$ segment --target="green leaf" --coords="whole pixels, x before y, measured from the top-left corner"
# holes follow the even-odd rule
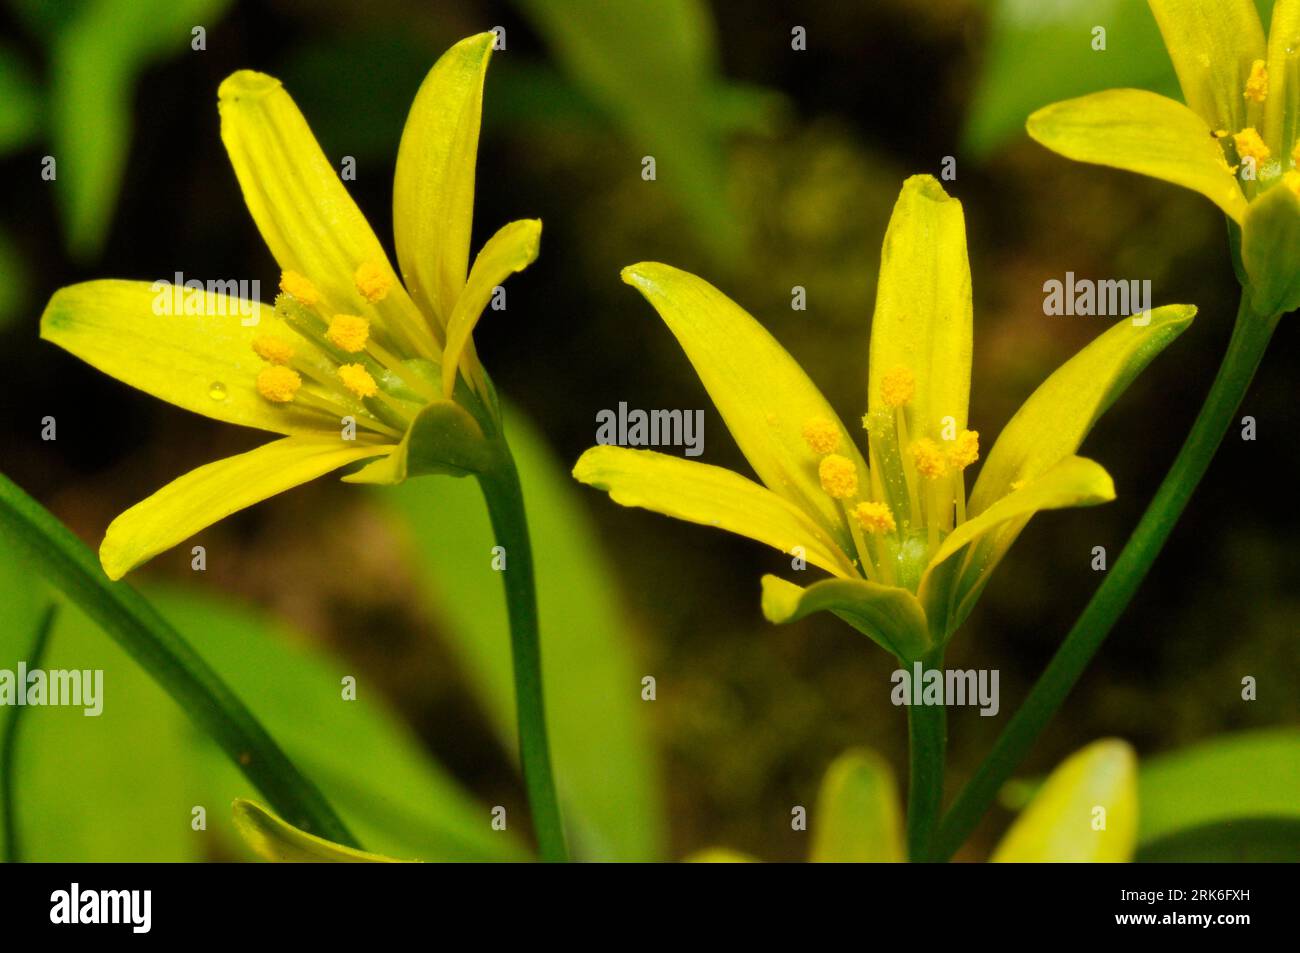
[[[0,156],[21,149],[32,141],[40,129],[41,103],[40,93],[26,66],[19,56],[7,48],[0,48]]]
[[[603,546],[566,470],[517,411],[505,409],[506,434],[520,471],[536,564],[545,690],[555,772],[574,854],[588,859],[646,860],[664,856],[664,825],[658,771],[647,727],[647,703],[641,701],[641,679],[646,673],[631,650],[632,628],[618,605]],[[426,478],[376,492],[376,500],[408,527],[424,586],[447,623],[446,634],[505,742],[513,752],[515,714],[509,632],[499,573],[492,569],[493,534],[479,489],[472,481]]]
[[[191,30],[198,25],[210,32],[229,4],[229,0],[89,0],[54,31],[51,46],[51,120],[53,153],[57,162],[58,197],[63,211],[68,249],[75,256],[86,259],[97,253],[104,241],[123,177],[132,124],[131,105],[134,85],[145,68],[160,59],[184,53],[206,55],[191,50]]]
[[[1300,819],[1300,729],[1286,728],[1237,733],[1213,739],[1195,746],[1145,760],[1139,778],[1140,825],[1139,842],[1144,846],[1191,829],[1249,818],[1281,818]]]
[[[1047,104],[1105,89],[1124,87],[1142,88],[1179,98],[1177,81],[1154,18],[1143,0],[989,0],[989,36],[964,133],[964,146],[982,158],[1022,133],[1028,114]],[[1094,26],[1106,29],[1106,50],[1092,49]]]
[[[873,751],[863,749],[845,752],[829,768],[823,782],[812,824],[814,840],[810,859],[814,862],[903,862],[905,858],[902,817],[893,773],[887,762]]]
[[[304,832],[280,819],[253,802],[245,799],[236,799],[233,806],[233,817],[240,834],[255,853],[267,860],[279,862],[373,863],[402,863],[395,859],[346,847]]]
[[[1135,859],[1140,862],[1185,863],[1222,862],[1257,863],[1300,862],[1300,818],[1243,818],[1238,820],[1218,822],[1173,833],[1140,847]]]
[[[93,553],[45,509],[4,476],[0,474],[0,536],[6,548],[25,561],[25,568],[45,578],[88,614],[170,694],[200,728],[216,739],[228,756],[240,763],[247,778],[280,810],[293,817],[301,826],[320,831],[341,842],[352,842],[351,835],[312,783],[303,777],[234,693],[187,643],[130,584],[109,582]]]
[[[475,802],[426,753],[421,744],[378,695],[372,684],[341,660],[304,644],[304,639],[259,614],[186,588],[153,588],[149,592],[158,609],[200,643],[213,668],[248,697],[255,715],[279,739],[294,760],[310,773],[366,848],[395,857],[471,861],[524,860],[528,857],[512,834],[492,830],[490,808]],[[200,744],[195,752],[211,825],[226,825],[224,805],[250,793],[248,785],[214,747]],[[343,677],[357,677],[356,700],[343,699]],[[234,830],[224,830],[232,842]]]
[[[655,158],[657,180],[673,191],[696,230],[697,237],[718,255],[735,253],[739,239],[736,219],[727,201],[723,138],[729,106],[722,107],[714,25],[706,5],[698,0],[570,0],[562,5],[544,0],[518,0],[519,6],[548,45],[569,78],[619,125],[638,150]],[[640,155],[629,158],[628,175],[641,175]]]

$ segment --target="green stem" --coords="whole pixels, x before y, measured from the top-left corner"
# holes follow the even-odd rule
[[[912,697],[908,712],[910,764],[907,821],[909,857],[914,861],[926,860],[939,819],[943,792],[946,745],[946,709],[943,704],[925,705],[920,698]],[[922,672],[942,668],[943,656],[941,650],[922,659]]]
[[[545,716],[535,576],[523,496],[516,466],[507,446],[501,440],[496,465],[478,474],[497,544],[504,549],[506,561],[502,574],[510,625],[520,751],[523,775],[541,856],[547,862],[562,862],[568,858],[551,763]]]
[[[242,702],[172,626],[129,583],[108,581],[95,555],[60,522],[10,480],[0,474],[0,537],[6,545],[16,544],[31,557],[35,569],[74,602],[148,672],[203,731],[214,739],[283,819],[304,830],[348,846],[359,846],[316,786],[299,772]]]
[[[15,707],[10,716],[0,743],[0,801],[3,805],[5,863],[18,863],[21,858],[20,836],[18,830],[15,788],[15,772],[18,729],[24,707]],[[41,665],[58,612],[58,605],[53,603],[47,607],[38,624],[27,662],[28,670],[38,669]]]
[[[1071,690],[1144,579],[1205,472],[1230,425],[1265,352],[1278,320],[1252,312],[1247,291],[1243,296],[1232,336],[1212,387],[1174,463],[1114,565],[1017,712],[1004,729],[990,753],[957,798],[941,825],[932,856],[947,860],[968,837],[993,800]]]

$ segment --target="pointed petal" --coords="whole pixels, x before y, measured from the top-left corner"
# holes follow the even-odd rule
[[[847,430],[805,372],[762,325],[714,287],[694,275],[663,264],[646,262],[623,269],[622,280],[640,290],[678,339],[740,449],[762,482],[772,491],[815,517],[833,536],[840,549],[849,550],[852,540],[840,506],[821,487],[818,475],[819,457],[808,448],[802,434],[804,424],[813,417],[832,422],[842,431],[839,452],[853,460],[859,472],[859,486],[868,486],[866,464]]]
[[[338,863],[403,863],[396,859],[351,848],[301,830],[276,816],[254,802],[238,797],[233,803],[233,815],[236,828],[247,845],[259,856],[266,860],[274,862]]]
[[[997,862],[1129,862],[1136,848],[1138,814],[1136,757],[1130,745],[1118,740],[1097,741],[1071,756],[1051,773],[1037,794],[1008,830],[990,860]]]
[[[300,111],[276,78],[245,69],[231,75],[219,87],[221,135],[250,212],[279,267],[305,275],[322,294],[322,313],[359,314],[392,331],[417,355],[435,357],[433,344],[441,340],[439,331],[431,331],[397,279],[385,251],[341,181],[338,170],[327,160]],[[391,283],[385,297],[375,304],[365,299],[356,286],[356,271],[363,265],[375,266]]]
[[[1207,121],[1187,107],[1168,98],[1142,90],[1119,88],[1049,105],[1031,115],[1026,125],[1029,135],[1044,146],[1070,159],[1136,172],[1196,191],[1215,203],[1226,214],[1240,224],[1245,214],[1246,200]]]
[[[349,443],[334,437],[294,437],[285,437],[250,451],[199,467],[177,479],[118,516],[108,528],[100,549],[100,560],[109,578],[116,580],[135,567],[233,513],[355,461],[391,453],[392,446]]]
[[[1270,89],[1265,104],[1264,137],[1275,155],[1286,155],[1300,135],[1300,57],[1296,54],[1300,46],[1300,0],[1277,0],[1273,7],[1268,39],[1267,63]]]
[[[772,546],[787,554],[801,546],[805,560],[837,576],[851,577],[857,574],[848,557],[815,521],[788,501],[752,481],[723,468],[686,460],[654,451],[602,445],[585,451],[572,471],[576,480],[606,491],[619,505],[645,508],[672,517],[729,531]]]
[[[905,858],[902,829],[902,818],[893,771],[885,760],[871,749],[845,751],[829,768],[822,783],[812,824],[814,842],[810,857],[811,862],[854,863],[903,862]]]
[[[1144,315],[1121,320],[1072,357],[1037,388],[1002,431],[984,463],[970,497],[969,512],[975,517],[1009,493],[1014,482],[1031,480],[1077,450],[1098,418],[1107,410],[1151,360],[1188,327],[1197,310],[1189,305],[1171,305],[1149,311],[1149,322]]]
[[[909,406],[912,436],[938,437],[946,416],[954,417],[956,430],[966,427],[969,396],[972,346],[972,313],[971,282],[963,212],[960,202],[948,196],[938,182],[930,176],[913,176],[904,183],[885,235],[870,346],[869,406],[873,411],[882,407],[880,387],[883,377],[899,367],[909,369],[916,378],[916,392]]]
[[[495,289],[511,274],[521,271],[534,261],[538,254],[542,224],[540,220],[522,220],[507,224],[489,239],[477,256],[464,288],[457,298],[446,328],[446,341],[442,366],[443,397],[450,398],[454,390],[458,366],[465,362],[461,359],[473,330]],[[472,381],[476,367],[469,367],[466,377]]]
[[[174,287],[160,283],[99,279],[62,288],[52,296],[41,318],[41,337],[59,346],[107,374],[131,386],[190,411],[222,421],[284,434],[315,433],[338,422],[298,404],[272,404],[260,396],[254,381],[265,364],[251,349],[255,335],[274,332],[280,325],[270,305],[208,292],[185,291],[178,311]],[[201,313],[186,313],[185,302]],[[282,336],[291,340],[293,333],[283,329]]]
[[[925,614],[915,596],[906,589],[881,585],[860,579],[822,580],[805,589],[773,575],[765,575],[762,580],[762,606],[765,617],[776,625],[792,622],[818,611],[830,611],[897,657],[909,661],[921,658],[932,646]]]
[[[1243,93],[1254,61],[1265,57],[1265,35],[1254,0],[1148,0],[1179,78],[1187,105],[1215,129],[1237,132],[1246,125],[1247,104]]]
[[[398,260],[412,297],[445,328],[467,278],[475,182],[475,167],[481,117],[484,80],[495,36],[489,32],[463,39],[444,54],[430,70],[415,97],[400,142],[395,173],[393,219]]]
[[[1032,516],[1042,510],[1087,506],[1108,502],[1115,497],[1113,481],[1103,467],[1091,460],[1071,455],[1019,489],[1011,492],[979,514],[956,528],[944,541],[931,559],[923,576],[918,592],[934,631],[941,637],[949,635],[964,619],[998,563]],[[964,564],[956,571],[944,564],[968,545],[973,547]]]

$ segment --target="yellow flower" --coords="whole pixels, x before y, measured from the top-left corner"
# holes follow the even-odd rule
[[[1155,309],[1144,326],[1125,318],[1061,367],[1029,398],[993,446],[967,499],[964,470],[979,457],[978,435],[967,427],[972,341],[971,287],[962,208],[931,176],[916,176],[904,184],[885,238],[870,349],[865,455],[804,371],[763,327],[723,294],[697,277],[660,263],[641,263],[625,269],[622,278],[642,292],[677,338],[762,485],[726,469],[652,451],[600,445],[585,452],[573,469],[577,480],[607,491],[614,501],[740,534],[778,548],[832,575],[804,589],[772,575],[763,578],[763,610],[771,622],[787,622],[819,610],[832,610],[901,658],[916,659],[947,640],[970,610],[999,560],[1032,515],[1040,510],[1099,503],[1114,498],[1112,480],[1098,464],[1073,454],[1095,421],[1145,365],[1189,324],[1196,310],[1185,305]]]
[[[234,281],[215,289],[168,289],[144,282],[99,280],[63,288],[52,297],[41,319],[41,335],[115,378],[193,412],[284,435],[256,450],[199,467],[120,515],[109,527],[99,553],[104,569],[114,579],[231,513],[341,467],[369,462],[344,480],[388,484],[422,472],[467,472],[468,446],[500,431],[495,394],[474,352],[470,334],[498,284],[536,259],[542,223],[531,219],[507,224],[489,240],[469,267],[476,156],[484,79],[495,35],[485,32],[454,45],[431,69],[413,101],[399,147],[394,184],[394,238],[402,280],[288,93],[275,78],[247,70],[230,75],[218,89],[221,134],[252,217],[281,270],[274,308],[230,294]]]
[[[1290,188],[1276,188],[1295,167],[1300,140],[1300,0],[1276,0],[1267,39],[1254,0],[1149,0],[1180,82],[1186,104],[1149,92],[1132,89],[1110,90],[1050,105],[1033,114],[1026,123],[1030,135],[1042,144],[1071,159],[1133,171],[1197,191],[1216,204],[1240,232],[1240,264],[1249,279],[1255,309],[1271,316],[1300,307],[1300,197]]]

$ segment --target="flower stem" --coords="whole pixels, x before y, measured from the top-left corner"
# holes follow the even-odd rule
[[[523,496],[516,465],[504,441],[499,442],[496,466],[478,474],[497,544],[505,550],[506,564],[502,574],[510,626],[520,752],[523,775],[541,856],[547,862],[567,861],[567,852],[551,763],[545,716],[535,576]]]
[[[21,848],[18,824],[15,788],[15,773],[18,730],[25,707],[15,707],[10,715],[0,742],[0,800],[3,806],[4,844],[4,863],[18,863],[21,859]],[[32,670],[40,668],[58,612],[58,605],[52,602],[41,616],[27,661],[28,668]]]
[[[932,859],[947,859],[963,843],[1073,687],[1136,592],[1204,474],[1231,423],[1272,337],[1279,316],[1258,315],[1250,308],[1248,290],[1244,293],[1229,345],[1209,393],[1175,461],[1113,567],[1022,704],[996,741],[993,749],[958,796],[942,823],[932,851]]]
[[[925,705],[919,697],[912,697],[908,712],[910,763],[907,820],[909,858],[914,861],[926,860],[938,824],[943,791],[946,744],[946,709],[943,704]],[[941,650],[922,659],[922,673],[942,667]]]

